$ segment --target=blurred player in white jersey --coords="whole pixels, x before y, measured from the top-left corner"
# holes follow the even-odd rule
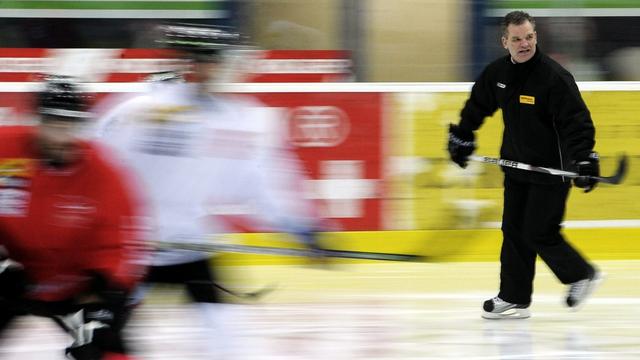
[[[302,198],[302,182],[305,178],[300,165],[283,140],[270,134],[273,123],[269,118],[274,112],[256,103],[220,94],[211,94],[208,90],[220,65],[221,52],[238,42],[239,34],[218,28],[187,24],[163,26],[164,44],[192,62],[192,72],[185,74],[186,81],[169,81],[117,106],[98,122],[99,136],[119,153],[128,166],[134,168],[142,179],[153,215],[156,241],[181,242],[205,241],[208,234],[225,233],[231,230],[222,218],[215,216],[215,208],[242,208],[275,230],[296,234],[311,248],[316,248],[314,230],[316,221],[311,204]],[[211,328],[209,343],[216,358],[232,358],[237,346],[229,329],[234,320],[234,306],[225,302],[216,286],[209,262],[210,254],[184,250],[159,250],[155,256],[147,279],[148,283],[170,283],[183,284],[192,300],[198,304],[203,318]]]

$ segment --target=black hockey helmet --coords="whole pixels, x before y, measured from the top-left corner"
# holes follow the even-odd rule
[[[242,38],[241,34],[230,27],[223,27],[204,24],[188,23],[170,23],[159,25],[162,35],[159,41],[164,47],[186,52],[196,57],[208,57],[214,60],[222,51],[239,46],[242,42]]]
[[[45,85],[45,89],[39,93],[37,99],[38,105],[38,111],[41,115],[52,116],[59,118],[64,118],[67,120],[83,120],[89,117],[88,106],[88,96],[80,91],[71,77],[63,76],[49,75],[44,78]]]

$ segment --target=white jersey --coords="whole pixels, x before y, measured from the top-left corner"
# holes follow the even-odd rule
[[[311,204],[303,199],[302,191],[303,173],[296,157],[286,146],[282,134],[276,134],[281,125],[273,110],[254,103],[220,96],[199,96],[193,84],[173,83],[155,89],[150,93],[130,99],[116,107],[98,122],[98,133],[102,140],[113,147],[129,167],[134,169],[145,187],[157,241],[191,241],[201,239],[212,233],[224,233],[230,230],[219,214],[241,214],[248,215],[277,230],[291,232],[308,230],[313,220]],[[190,251],[162,251],[155,257],[153,265],[168,265],[202,259],[209,255]]]

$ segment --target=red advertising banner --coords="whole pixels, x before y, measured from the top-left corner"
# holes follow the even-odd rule
[[[37,74],[46,73],[62,74],[76,76],[88,82],[129,82],[142,81],[151,73],[188,68],[188,63],[183,60],[175,58],[171,51],[160,49],[40,49],[0,48],[0,82],[24,82],[37,81]],[[351,77],[351,63],[348,52],[337,50],[238,50],[228,53],[230,66],[225,74],[224,82],[321,82],[348,81]]]
[[[382,133],[382,94],[378,93],[264,93],[254,94],[268,106],[288,108],[288,140],[293,144],[312,178],[312,189],[313,197],[320,200],[322,216],[338,221],[344,230],[381,230],[381,187],[383,175]]]
[[[311,177],[307,189],[310,197],[318,200],[320,215],[333,220],[341,230],[382,230],[380,185],[382,177],[382,122],[381,93],[369,92],[279,92],[259,92],[252,94],[268,106],[284,108],[288,139],[295,148]],[[32,118],[33,94],[42,73],[74,74],[89,82],[89,90],[97,92],[97,97],[137,91],[132,86],[154,72],[172,70],[182,65],[164,50],[132,49],[0,49],[0,125],[23,123]],[[324,81],[348,77],[348,60],[344,59],[345,52],[327,51],[276,51],[257,54],[241,66],[253,66],[253,73],[245,72],[242,81]]]
[[[352,65],[348,52],[337,50],[272,50],[266,51],[254,50],[238,51],[236,55],[237,61],[233,61],[236,66],[236,72],[237,78],[230,80],[237,82],[324,82],[349,81],[352,76]]]

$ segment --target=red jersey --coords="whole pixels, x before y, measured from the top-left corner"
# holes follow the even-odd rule
[[[35,128],[23,126],[0,127],[0,242],[8,251],[9,257],[23,264],[30,282],[27,297],[45,301],[65,300],[86,289],[90,280],[89,273],[97,272],[113,285],[130,290],[143,275],[141,259],[145,254],[141,239],[139,204],[135,199],[132,183],[121,168],[115,164],[100,147],[89,142],[80,143],[82,157],[66,169],[53,169],[38,160],[35,150]]]

